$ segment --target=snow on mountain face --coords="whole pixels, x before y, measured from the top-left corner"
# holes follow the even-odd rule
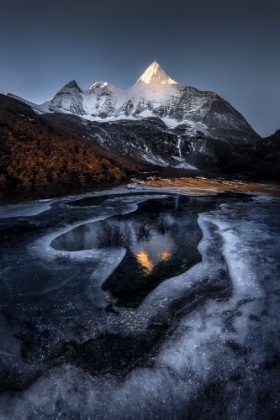
[[[208,137],[212,137],[217,139],[246,142],[259,137],[243,117],[228,103],[213,92],[201,91],[192,87],[185,87],[170,78],[164,71],[157,62],[153,62],[132,87],[125,92],[106,82],[96,82],[86,90],[81,89],[74,80],[66,85],[49,101],[40,106],[44,112],[52,112],[69,113],[93,120],[139,119],[146,117],[160,117],[168,126],[175,127],[180,124],[187,124],[187,132],[196,134],[198,130]]]
[[[83,102],[83,93],[76,82],[73,80],[67,84],[50,100],[49,105],[49,110],[55,112],[63,112],[76,114],[81,116],[85,114],[84,106]]]
[[[84,103],[85,111],[87,115],[95,116],[103,119],[109,117],[114,111],[117,104],[118,99],[121,95],[122,91],[114,86],[106,82],[96,82],[88,90],[84,91]]]
[[[41,105],[48,106],[49,111],[54,112],[59,112],[70,113],[81,116],[87,115],[96,116],[100,118],[106,118],[114,111],[118,98],[122,92],[122,91],[106,82],[97,82],[90,86],[90,88],[86,90],[82,90],[74,80],[67,84],[48,102]]]

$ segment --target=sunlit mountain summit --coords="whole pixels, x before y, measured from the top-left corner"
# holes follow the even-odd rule
[[[177,84],[177,82],[170,78],[155,60],[146,70],[138,80],[137,83],[139,82],[143,82],[147,84]]]

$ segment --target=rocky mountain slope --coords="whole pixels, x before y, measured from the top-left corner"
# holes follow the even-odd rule
[[[122,156],[132,163],[148,168],[153,166],[171,168],[188,171],[194,175],[200,174],[215,173],[244,178],[266,179],[268,177],[272,179],[280,179],[280,144],[279,133],[265,139],[260,139],[253,143],[247,143],[225,142],[221,140],[207,137],[201,132],[191,135],[186,134],[183,126],[178,126],[174,128],[169,128],[158,118],[145,118],[136,121],[128,120],[123,120],[107,122],[96,122],[88,121],[80,117],[69,114],[55,113],[47,113],[43,118],[68,130],[90,140],[101,148]]]
[[[277,130],[274,134],[268,137],[261,139],[255,143],[250,151],[247,156],[240,156],[239,161],[245,167],[250,167],[252,172],[256,174],[260,179],[270,179],[280,180],[280,130]]]
[[[91,140],[95,144],[104,149],[126,158],[130,162],[148,166],[150,165],[181,167],[192,170],[196,169],[191,164],[186,162],[185,158],[180,157],[181,152],[177,134],[171,130],[158,118],[144,118],[140,120],[120,120],[112,122],[93,122],[74,115],[59,113],[49,113],[42,116],[48,121],[64,127],[72,132]]]

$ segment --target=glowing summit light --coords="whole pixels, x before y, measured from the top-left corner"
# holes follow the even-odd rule
[[[157,84],[177,84],[177,82],[170,78],[164,71],[156,61],[149,66],[143,74],[138,81],[141,81],[147,84],[152,84],[150,83]]]

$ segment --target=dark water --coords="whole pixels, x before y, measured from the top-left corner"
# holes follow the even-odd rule
[[[82,225],[55,239],[51,245],[58,250],[74,251],[114,246],[126,246],[126,254],[119,266],[103,285],[103,289],[111,293],[113,297],[118,299],[118,306],[136,307],[141,303],[147,294],[163,281],[182,273],[202,259],[196,247],[203,236],[197,222],[197,216],[199,212],[207,210],[215,206],[212,198],[194,198],[178,196],[156,199],[152,199],[139,204],[137,211],[124,215],[116,216],[106,220]]]

